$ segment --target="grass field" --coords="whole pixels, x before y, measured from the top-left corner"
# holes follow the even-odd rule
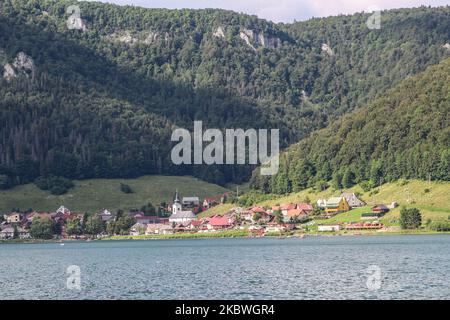
[[[207,196],[214,196],[229,191],[217,185],[211,184],[189,176],[144,176],[136,179],[97,179],[74,181],[75,187],[65,195],[55,196],[46,191],[39,190],[34,184],[21,185],[8,190],[0,190],[0,212],[7,212],[14,208],[25,210],[29,208],[39,211],[56,210],[61,204],[75,212],[95,212],[104,208],[114,212],[119,209],[139,208],[150,201],[153,205],[171,201],[177,188],[181,196],[198,196],[201,200]],[[128,184],[135,192],[127,195],[120,190],[120,183]]]
[[[394,201],[398,202],[400,207],[392,210],[379,220],[387,225],[397,225],[400,211],[402,206],[419,208],[422,213],[424,223],[427,219],[436,220],[447,220],[450,214],[450,183],[446,182],[428,182],[415,180],[404,182],[395,182],[385,184],[369,192],[364,192],[358,185],[345,191],[360,193],[360,198],[366,202],[368,206],[361,208],[354,209],[348,212],[337,215],[331,219],[317,221],[317,222],[329,223],[359,221],[362,213],[369,212],[372,205],[379,204],[389,204]],[[310,188],[297,193],[293,193],[285,196],[280,196],[273,200],[264,201],[257,204],[263,206],[271,206],[286,203],[296,203],[305,201],[307,197],[313,202],[320,198],[327,198],[331,196],[340,194],[343,190],[333,190],[330,188],[321,192],[316,192]],[[201,213],[205,216],[209,216],[215,214],[221,214],[226,212],[236,205],[224,204]]]

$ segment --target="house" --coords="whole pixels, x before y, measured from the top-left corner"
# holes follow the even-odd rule
[[[314,209],[312,205],[307,203],[299,203],[296,208],[303,211],[307,214],[310,214]]]
[[[344,197],[347,201],[350,207],[352,208],[357,207],[361,207],[366,205],[366,203],[358,198],[355,193],[347,193],[345,192],[341,194],[341,197]]]
[[[240,215],[243,220],[252,222],[253,221],[253,217],[254,213],[252,211],[248,210],[245,210],[241,211]]]
[[[339,231],[340,229],[340,225],[338,224],[334,224],[336,225],[319,225],[318,227],[318,231],[321,232],[330,232]]]
[[[148,224],[145,233],[146,235],[161,234],[172,234],[175,232],[174,231],[171,225],[163,224]]]
[[[278,205],[274,206],[272,206],[271,211],[273,213],[275,213],[279,211],[281,212],[280,206]]]
[[[57,213],[65,214],[69,214],[71,213],[69,209],[63,206],[60,206],[56,212]]]
[[[135,236],[139,235],[144,234],[147,228],[147,224],[137,223],[130,228],[130,235]]]
[[[256,207],[252,207],[247,210],[241,212],[240,214],[241,218],[247,221],[254,222],[254,218],[257,213],[260,217],[258,221],[263,223],[268,222],[269,222],[272,216],[263,208],[259,206],[254,206]]]
[[[388,204],[388,208],[391,209],[396,209],[394,208],[398,207],[398,203],[395,201],[393,201],[389,206]]]
[[[287,211],[287,214],[283,216],[283,221],[286,223],[293,223],[304,220],[308,218],[308,214],[304,211],[299,209],[294,208],[296,209],[291,209]]]
[[[20,239],[24,239],[31,238],[30,232],[27,230],[22,228],[18,228],[19,236]]]
[[[248,228],[248,232],[253,235],[258,236],[263,236],[265,232],[265,228],[264,228],[260,226],[251,226]]]
[[[99,215],[99,216],[101,220],[101,221],[106,222],[110,221],[110,220],[114,219],[114,215],[110,214],[112,213],[110,212],[106,209],[104,209]]]
[[[382,204],[378,205],[376,205],[372,207],[372,212],[374,213],[381,214],[386,213],[390,210],[389,209],[386,205]]]
[[[27,216],[27,219],[32,222],[35,218],[46,219],[52,219],[52,215],[46,212],[34,212]]]
[[[0,231],[0,239],[6,239],[13,238],[14,236],[14,227],[10,226],[7,226]],[[21,239],[30,238],[30,233],[26,230],[19,227],[18,229],[17,227],[18,237]]]
[[[377,221],[373,221],[375,222],[365,222],[351,223],[347,224],[345,228],[348,230],[372,230],[381,229],[385,226],[384,225]]]
[[[183,222],[185,223],[181,223],[175,224],[175,225],[173,229],[174,232],[181,232],[190,231],[190,222]]]
[[[16,212],[14,212],[7,215],[6,220],[8,224],[15,223],[19,223],[21,220],[21,214]]]
[[[326,200],[325,211],[326,215],[333,215],[338,213],[345,212],[350,210],[350,207],[345,197],[333,197]]]
[[[326,199],[318,199],[317,202],[318,207],[324,209],[326,206]]]
[[[213,217],[208,219],[206,225],[207,229],[210,230],[220,230],[230,228],[232,225],[229,220],[229,219],[225,217],[221,217],[217,216],[218,217]]]
[[[284,204],[280,206],[280,209],[283,215],[286,215],[287,214],[289,210],[296,209],[296,204],[292,204],[292,203],[290,204]]]
[[[205,209],[208,209],[218,204],[217,198],[205,198],[202,204]]]
[[[257,213],[263,214],[267,212],[266,211],[263,207],[259,206],[256,206],[252,207],[248,210],[250,211],[254,213],[254,214]]]
[[[189,229],[193,230],[197,230],[202,228],[203,224],[206,223],[205,221],[201,220],[192,220],[189,225]]]
[[[274,216],[267,212],[263,212],[259,213],[260,217],[258,222],[263,223],[267,223],[271,221],[273,217]]]
[[[169,223],[178,223],[189,222],[197,219],[195,215],[192,211],[177,211],[176,213],[172,214],[169,218]]]
[[[286,231],[286,227],[284,225],[280,224],[269,224],[265,229],[265,231],[269,233],[272,232],[282,232]]]
[[[4,228],[0,231],[0,238],[2,239],[6,239],[13,238],[14,234],[14,228],[10,226],[8,226]]]
[[[168,218],[165,218],[152,215],[153,216],[146,216],[142,214],[138,214],[134,216],[137,222],[144,224],[164,224],[169,222]]]
[[[198,197],[183,197],[181,202],[183,207],[194,208],[192,207],[197,207],[200,205],[200,201]]]
[[[361,220],[371,220],[378,219],[384,215],[383,213],[375,213],[371,212],[369,213],[362,213],[361,216]]]

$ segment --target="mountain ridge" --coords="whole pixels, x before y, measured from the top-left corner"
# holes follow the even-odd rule
[[[177,167],[170,164],[170,133],[176,127],[192,128],[193,120],[203,120],[205,127],[230,128],[281,128],[281,147],[286,147],[383,92],[397,82],[445,58],[448,53],[442,47],[450,37],[450,9],[446,7],[387,11],[383,20],[386,33],[370,30],[365,26],[366,14],[320,19],[292,25],[276,24],[250,16],[222,10],[186,10],[146,9],[85,2],[78,2],[86,30],[67,30],[67,7],[76,2],[59,0],[33,0],[26,2],[6,0],[1,3],[0,42],[2,66],[11,63],[21,51],[31,57],[36,65],[35,79],[0,80],[1,108],[2,139],[0,143],[0,173],[9,185],[31,181],[39,175],[56,174],[73,178],[110,177],[132,177],[147,174],[190,174],[220,185],[230,181],[243,182],[249,175],[251,167],[220,166]],[[132,32],[159,32],[156,42],[129,44],[135,35],[120,34],[119,30]],[[274,49],[251,43],[251,47],[240,35],[245,30],[254,30],[247,35],[250,41],[260,41],[266,35],[283,42]],[[112,41],[108,36],[115,33],[126,41]],[[327,43],[333,55],[321,49]],[[220,26],[224,35],[214,36]]]
[[[317,185],[323,185],[332,178],[336,189],[348,188],[358,183],[363,183],[370,188],[387,181],[393,181],[403,178],[411,178],[449,181],[450,153],[450,85],[450,57],[437,65],[428,67],[424,72],[405,80],[369,105],[344,116],[326,128],[316,131],[306,138],[288,148],[282,156],[280,174],[269,178],[258,176],[255,170],[253,178],[253,187],[269,193],[288,193]]]

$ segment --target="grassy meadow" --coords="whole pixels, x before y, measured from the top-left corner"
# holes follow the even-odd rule
[[[7,212],[14,208],[25,210],[29,208],[39,211],[55,210],[61,205],[68,207],[71,211],[80,212],[95,212],[104,208],[114,212],[119,209],[139,208],[150,201],[153,205],[172,201],[176,188],[182,196],[198,196],[201,200],[205,197],[218,195],[229,190],[214,184],[211,184],[189,176],[144,176],[136,179],[102,179],[74,180],[75,187],[70,189],[68,193],[58,196],[52,195],[47,191],[40,190],[33,184],[20,185],[8,190],[0,190],[0,212]],[[129,194],[123,193],[120,189],[120,183],[128,184],[134,192]]]
[[[416,207],[421,211],[424,223],[427,219],[436,220],[446,220],[450,215],[450,183],[446,182],[429,182],[416,180],[402,181],[387,183],[368,192],[364,192],[359,186],[355,186],[349,189],[343,190],[333,190],[331,187],[324,191],[317,192],[310,188],[297,193],[293,193],[285,196],[278,196],[274,199],[260,202],[258,205],[265,206],[271,206],[286,203],[291,203],[304,202],[308,197],[311,202],[315,202],[318,198],[327,198],[335,195],[339,195],[344,191],[359,193],[361,199],[367,203],[367,206],[354,209],[348,212],[339,214],[329,219],[323,220],[316,220],[317,223],[330,223],[360,221],[362,213],[371,212],[371,206],[378,204],[389,204],[395,200],[400,206],[395,209],[391,210],[383,217],[378,220],[387,225],[397,225],[401,207]],[[225,204],[213,208],[202,213],[203,216],[208,216],[225,213],[237,205],[229,204]]]

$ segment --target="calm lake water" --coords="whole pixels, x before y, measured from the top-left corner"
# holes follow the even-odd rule
[[[215,239],[79,242],[68,242],[63,246],[56,243],[36,244],[0,244],[0,298],[7,299],[407,299],[450,299],[450,235],[431,236],[328,237],[311,237],[303,239],[281,239],[271,238],[249,239]],[[81,270],[81,290],[67,289],[67,267],[76,264]],[[380,278],[372,273],[368,273],[368,266],[376,265],[381,272]],[[376,279],[374,290],[368,290],[367,281],[370,275]]]

